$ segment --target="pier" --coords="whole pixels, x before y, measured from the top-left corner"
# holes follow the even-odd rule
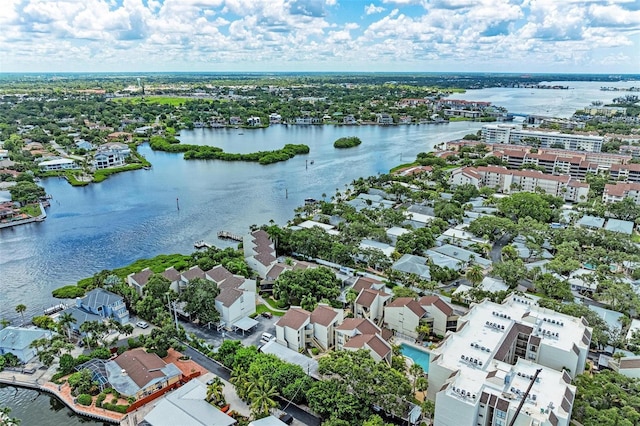
[[[226,231],[219,231],[217,235],[219,239],[226,239],[235,241],[242,242],[243,239],[242,236],[234,234],[230,232]]]
[[[211,248],[213,246],[203,241],[205,240],[199,240],[194,243],[194,247],[197,249]]]

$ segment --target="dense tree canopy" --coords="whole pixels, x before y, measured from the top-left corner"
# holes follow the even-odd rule
[[[274,283],[274,297],[291,305],[299,305],[305,296],[313,298],[317,302],[323,299],[334,300],[340,293],[340,284],[334,273],[329,269],[324,267],[301,270],[292,270],[283,272]]]
[[[220,316],[215,306],[215,300],[219,292],[216,282],[204,279],[197,278],[190,281],[189,284],[181,294],[180,299],[185,302],[184,311],[188,313],[195,319],[199,320],[201,324],[206,324],[218,322]]]

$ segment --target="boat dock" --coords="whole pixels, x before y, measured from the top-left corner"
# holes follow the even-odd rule
[[[194,243],[194,247],[197,249],[210,248],[212,247],[212,245],[207,243],[203,240],[199,240]]]
[[[219,239],[227,239],[242,242],[243,239],[242,236],[234,234],[230,232],[226,231],[219,231],[217,235]]]

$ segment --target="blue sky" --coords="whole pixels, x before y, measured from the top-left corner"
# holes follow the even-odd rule
[[[640,73],[640,0],[235,0],[2,0],[0,11],[0,72],[183,71],[323,71],[494,72]]]

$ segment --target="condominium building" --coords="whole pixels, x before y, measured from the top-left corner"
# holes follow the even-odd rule
[[[512,125],[496,124],[491,124],[482,126],[482,141],[486,143],[511,144],[537,146],[547,148],[552,148],[560,147],[564,149],[579,151],[600,152],[604,138],[600,136],[569,134],[553,131],[548,131],[524,129],[518,126]]]
[[[589,188],[587,183],[577,181],[568,175],[556,175],[546,174],[536,170],[510,170],[504,167],[494,166],[481,166],[479,167],[467,167],[452,171],[450,178],[450,184],[454,186],[465,184],[471,184],[477,187],[486,186],[493,188],[502,193],[525,192],[541,191],[550,195],[560,197],[567,201],[581,201],[587,199]]]
[[[606,184],[603,193],[603,202],[606,203],[618,202],[628,197],[632,199],[638,205],[640,205],[640,182],[626,183],[622,183],[618,182],[613,184]]]
[[[616,164],[612,165],[610,171],[610,175],[611,179],[618,180],[625,180],[631,182],[640,182],[640,164],[634,164]]]
[[[457,332],[447,334],[441,345],[432,351],[429,372],[428,398],[436,403],[435,424],[445,426],[481,425],[504,426],[518,415],[518,425],[569,425],[575,389],[570,383],[572,378],[583,372],[591,339],[591,331],[585,319],[572,317],[537,306],[533,300],[523,296],[511,295],[501,305],[487,300],[476,305],[465,315],[459,318]],[[534,382],[521,410],[517,411],[526,390]],[[540,370],[534,381],[536,370]]]

